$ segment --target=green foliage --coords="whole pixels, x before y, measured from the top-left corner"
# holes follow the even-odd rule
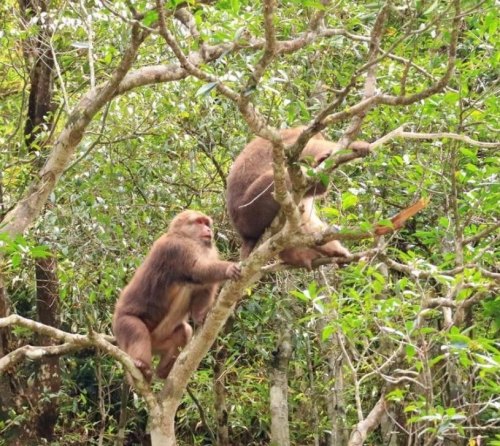
[[[332,429],[330,404],[335,396],[345,432],[358,422],[358,400],[365,417],[385,391],[392,417],[432,445],[449,438],[473,444],[480,435],[493,446],[500,443],[486,427],[498,421],[500,305],[498,290],[498,230],[478,238],[499,219],[500,192],[498,151],[444,138],[429,140],[395,139],[376,149],[370,156],[318,177],[332,192],[318,204],[325,221],[342,225],[344,233],[373,230],[374,224],[390,225],[389,218],[424,195],[431,203],[400,231],[385,238],[385,255],[405,268],[396,268],[378,257],[336,269],[326,267],[311,273],[292,271],[264,277],[237,306],[233,322],[219,342],[228,352],[221,365],[224,370],[228,423],[233,444],[269,444],[269,366],[284,326],[291,329],[294,351],[289,368],[289,411],[293,444],[325,443]],[[214,216],[217,246],[225,258],[236,258],[238,239],[225,213],[224,186],[231,163],[251,135],[236,106],[219,95],[215,83],[191,79],[144,87],[116,97],[88,126],[85,136],[29,237],[0,238],[0,252],[13,311],[34,318],[36,305],[33,260],[53,253],[57,254],[62,327],[81,334],[90,329],[110,334],[113,303],[155,239],[163,233],[172,217],[185,208],[201,209]],[[1,183],[0,210],[3,215],[23,196],[71,110],[90,88],[91,73],[99,84],[108,80],[128,43],[130,14],[125,1],[112,2],[112,10],[92,2],[83,2],[92,19],[92,40],[78,2],[54,2],[49,12],[55,31],[51,40],[58,64],[54,82],[56,124],[53,133],[45,130],[36,151],[28,153],[23,136],[27,102],[30,61],[20,44],[36,37],[41,25],[34,20],[22,26],[16,2],[9,0],[0,4],[0,151]],[[455,72],[448,89],[426,100],[401,108],[383,106],[369,110],[358,138],[373,141],[404,124],[407,131],[463,133],[476,140],[491,141],[498,137],[498,9],[493,1],[463,1],[464,16]],[[297,52],[279,55],[265,73],[258,88],[245,92],[271,125],[281,128],[307,123],[344,88],[365,62],[369,47],[364,40],[335,35],[317,40]],[[393,5],[382,45],[396,57],[380,60],[376,89],[391,94],[420,92],[445,73],[449,32],[448,2],[418,1]],[[56,434],[60,445],[98,444],[101,431],[105,445],[114,441],[118,429],[123,371],[110,359],[88,351],[64,357],[62,370],[63,386],[57,397],[60,416]],[[250,49],[247,31],[257,39],[264,36],[260,3],[243,0],[222,0],[208,3],[165,1],[167,9],[186,2],[201,35],[192,39],[181,25],[171,28],[185,54],[200,50],[201,41],[208,45],[239,43],[240,52],[227,52],[214,63],[199,67],[241,92],[263,52]],[[293,39],[307,30],[313,13],[325,10],[328,28],[344,28],[351,34],[368,37],[382,2],[335,1],[332,8],[317,0],[280,2],[275,21],[278,40]],[[208,427],[200,423],[201,415],[194,401],[186,395],[176,418],[180,445],[209,444],[216,421],[212,384],[215,350],[203,362],[189,387],[204,409]],[[161,38],[154,34],[143,43],[133,69],[177,63]],[[145,403],[132,395],[129,399],[128,443],[141,444],[146,431]],[[29,407],[1,415],[0,433],[11,435],[30,418]],[[159,17],[153,1],[135,1],[143,26],[154,27]],[[34,363],[28,363],[17,371],[19,382],[34,382]],[[360,101],[362,90],[353,89],[336,113]],[[342,121],[325,130],[331,139],[340,138],[348,125]],[[347,242],[354,253],[374,246],[371,240]],[[12,332],[18,342],[34,340],[26,329]],[[389,444],[377,430],[366,443]],[[93,51],[93,72],[88,56]],[[410,67],[397,57],[413,62]]]

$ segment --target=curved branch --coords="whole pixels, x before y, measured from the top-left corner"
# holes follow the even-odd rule
[[[404,127],[408,126],[408,123],[392,131],[370,144],[370,149],[376,148],[384,144],[393,139],[400,138],[409,139],[424,140],[447,139],[451,139],[461,141],[467,144],[484,148],[495,148],[500,147],[500,142],[484,142],[475,140],[466,135],[447,132],[427,133],[420,133],[404,131]]]
[[[348,446],[362,446],[369,433],[373,431],[380,423],[382,417],[386,410],[386,405],[385,396],[382,396],[370,412],[366,418],[358,423],[355,428],[354,428],[348,443]]]
[[[4,328],[10,326],[18,326],[26,328],[36,333],[64,342],[60,345],[39,347],[26,345],[17,349],[0,359],[0,372],[15,365],[25,358],[36,360],[48,355],[59,355],[91,347],[100,349],[108,354],[123,365],[134,381],[134,385],[139,393],[144,397],[149,409],[153,413],[158,413],[159,407],[157,402],[148,384],[145,380],[140,370],[136,368],[131,357],[111,343],[114,339],[113,337],[93,332],[87,335],[73,334],[23,317],[15,314],[0,319],[0,328]]]

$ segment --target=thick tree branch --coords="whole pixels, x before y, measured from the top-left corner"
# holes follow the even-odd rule
[[[0,358],[0,372],[4,372],[14,367],[26,358],[35,361],[47,356],[61,356],[78,350],[82,347],[70,342],[67,342],[60,345],[42,346],[25,345],[11,352]]]
[[[348,446],[362,446],[367,437],[369,433],[376,429],[380,422],[383,415],[386,411],[386,405],[385,396],[383,395],[376,404],[365,419],[359,422],[353,431],[349,440]]]

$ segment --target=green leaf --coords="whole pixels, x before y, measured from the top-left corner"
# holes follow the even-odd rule
[[[350,208],[354,206],[358,203],[359,200],[357,196],[348,192],[344,192],[342,195],[342,208],[345,210]]]
[[[52,254],[47,246],[40,245],[42,246],[36,246],[30,249],[30,253],[33,258],[46,258]]]
[[[329,175],[328,175],[324,173],[320,173],[319,176],[319,178],[322,184],[326,187],[328,186],[330,179]]]
[[[291,289],[290,294],[296,297],[300,300],[307,302],[309,302],[311,299],[309,295],[305,293],[298,290],[292,290]]]
[[[157,21],[159,16],[158,12],[155,8],[154,10],[150,10],[146,12],[142,21],[143,22],[145,26],[150,26]]]
[[[415,357],[416,351],[415,347],[413,345],[409,344],[408,344],[405,346],[405,350],[407,358],[410,361]]]
[[[197,90],[196,94],[194,95],[199,96],[204,96],[208,95],[210,91],[214,89],[217,85],[217,82],[212,82],[205,84]]]
[[[467,148],[462,147],[459,149],[461,153],[465,156],[469,158],[472,158],[476,159],[477,157],[475,152]]]
[[[440,217],[439,220],[439,224],[441,227],[448,228],[450,224],[450,222],[448,218],[446,217]]]
[[[333,325],[328,325],[324,327],[321,334],[322,341],[325,341],[329,339],[333,333],[334,333],[335,329]]]

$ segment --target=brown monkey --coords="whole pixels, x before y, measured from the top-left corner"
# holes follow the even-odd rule
[[[161,357],[156,374],[161,378],[166,378],[175,361],[179,351],[185,346],[190,339],[193,331],[188,322],[189,315],[198,324],[202,323],[215,298],[220,281],[240,278],[240,266],[236,263],[219,260],[218,253],[212,242],[212,220],[203,213],[187,210],[176,216],[169,225],[168,231],[155,242],[151,250],[135,273],[129,284],[123,290],[117,302],[113,318],[113,330],[119,346],[133,358],[134,362],[149,382],[152,378],[151,363],[153,354],[157,353]]]
[[[271,223],[279,211],[279,205],[273,198],[272,143],[259,137],[252,140],[243,150],[233,163],[227,179],[227,198],[229,215],[236,229],[242,238],[242,258],[248,256],[265,230]],[[312,261],[316,258],[326,256],[346,256],[350,252],[337,241],[331,241],[321,246],[312,248],[287,248],[280,253],[281,259],[286,263],[310,269]],[[317,216],[314,207],[314,197],[326,193],[326,186],[321,182],[317,182],[306,192],[302,201],[302,227],[305,232],[321,231],[326,228],[326,224]],[[313,166],[317,166],[333,152],[338,149],[338,144],[325,139],[322,134],[316,134],[307,144],[301,154],[300,159],[312,159]],[[298,127],[279,131],[285,145],[294,144],[305,127]],[[355,150],[367,150],[368,144],[363,142],[355,142],[351,147]]]

